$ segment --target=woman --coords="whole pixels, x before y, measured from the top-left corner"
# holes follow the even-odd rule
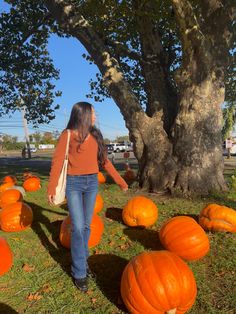
[[[88,291],[87,282],[87,278],[88,266],[87,259],[89,255],[88,242],[90,234],[90,226],[94,208],[96,197],[98,190],[98,182],[97,175],[99,170],[99,166],[104,168],[111,176],[124,192],[128,190],[128,186],[108,159],[106,149],[101,132],[94,126],[96,117],[92,105],[86,102],[78,102],[73,106],[67,128],[61,134],[53,157],[48,188],[48,202],[53,205],[55,191],[64,159],[67,139],[67,130],[70,130],[70,139],[67,178],[66,194],[67,202],[71,219],[71,249],[72,263],[71,270],[74,282],[78,289],[84,292]]]

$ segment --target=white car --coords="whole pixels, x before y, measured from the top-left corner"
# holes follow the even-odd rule
[[[128,151],[132,151],[132,147],[131,144],[121,143],[111,143],[111,144],[113,147],[113,152],[121,152]]]

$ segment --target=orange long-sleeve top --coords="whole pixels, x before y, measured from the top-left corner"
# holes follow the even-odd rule
[[[90,134],[85,141],[81,145],[79,150],[77,149],[78,145],[78,135],[71,130],[70,133],[70,137],[68,161],[67,175],[82,175],[98,173],[99,169],[97,157],[98,149],[98,145],[95,138]],[[67,130],[64,130],[60,136],[52,159],[50,175],[47,191],[48,195],[55,195],[55,192],[64,160],[67,141]],[[112,164],[107,158],[103,167],[109,174],[118,185],[123,188],[127,188],[128,186],[124,179],[121,177]]]

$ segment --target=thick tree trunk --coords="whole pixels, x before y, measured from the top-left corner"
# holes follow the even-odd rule
[[[149,119],[149,126],[142,121],[143,127],[139,129],[143,140],[143,149],[141,157],[139,159],[139,184],[141,188],[145,188],[150,191],[155,192],[169,191],[173,193],[179,193],[187,195],[194,194],[206,194],[213,191],[221,191],[227,189],[223,175],[223,162],[221,132],[222,115],[220,105],[223,99],[223,90],[209,79],[198,86],[182,87],[180,106],[180,110],[175,122],[172,132],[172,139],[168,138],[164,133],[160,131],[161,120],[159,116]]]

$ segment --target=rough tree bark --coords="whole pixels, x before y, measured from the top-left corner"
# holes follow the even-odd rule
[[[225,13],[223,5],[216,5],[216,1],[201,0],[201,4],[205,11],[207,22],[203,25],[199,24],[189,1],[183,0],[173,0],[173,5],[182,40],[183,56],[183,64],[175,78],[178,85],[179,95],[174,114],[175,118],[172,124],[165,124],[167,112],[161,102],[167,102],[167,98],[155,99],[154,93],[149,98],[151,104],[146,113],[142,109],[130,86],[125,80],[118,63],[109,53],[108,48],[103,41],[84,18],[75,9],[72,5],[66,5],[64,1],[58,0],[45,0],[45,4],[62,29],[67,33],[77,38],[85,47],[97,65],[105,80],[107,88],[121,111],[134,144],[134,152],[139,164],[139,183],[141,188],[146,188],[150,191],[155,192],[166,190],[177,191],[186,194],[193,193],[204,194],[214,190],[225,190],[226,186],[223,176],[223,162],[221,144],[221,113],[220,106],[224,100],[224,73],[225,63],[227,59],[229,34],[228,25],[232,15],[231,8]],[[213,18],[217,19],[221,14],[221,33],[210,26]],[[143,52],[152,49],[148,42],[143,41]],[[163,84],[161,72],[157,84]],[[158,105],[155,110],[152,103],[158,100]],[[146,66],[146,76],[151,75],[149,70]],[[151,83],[148,88],[154,89]]]

